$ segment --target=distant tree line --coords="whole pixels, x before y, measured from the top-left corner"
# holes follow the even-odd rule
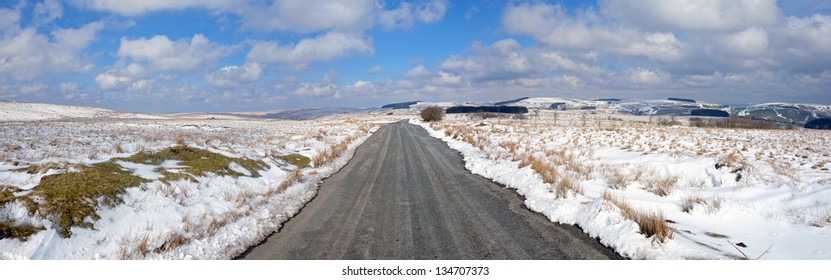
[[[384,105],[380,108],[385,109],[406,109],[410,108],[411,105],[414,105],[420,101],[411,101],[413,102],[408,102],[396,103]]]
[[[827,118],[822,118],[824,119],[818,119],[812,120],[808,122],[804,125],[805,128],[812,129],[831,129],[831,119]]]
[[[777,129],[782,128],[773,121],[755,120],[749,117],[742,117],[733,115],[727,118],[712,119],[708,119],[696,117],[689,118],[690,126],[695,127],[707,127],[728,128],[751,129]]]
[[[727,112],[722,110],[710,109],[694,109],[696,110],[691,110],[691,115],[694,116],[699,116],[718,117],[728,117],[731,115]]]
[[[480,112],[493,113],[520,114],[528,113],[529,112],[527,108],[522,106],[454,106],[446,109],[446,114],[472,113]]]
[[[696,103],[696,101],[692,99],[678,98],[671,97],[667,99],[673,101],[685,102],[692,103]]]

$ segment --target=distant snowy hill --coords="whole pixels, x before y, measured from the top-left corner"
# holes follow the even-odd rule
[[[831,118],[831,106],[827,105],[807,104],[772,103],[763,103],[749,106],[745,108],[735,108],[739,116],[748,116],[759,119],[764,119],[778,122],[787,123],[803,124],[814,119],[827,118]]]
[[[631,100],[605,99],[587,100],[551,97],[543,97],[527,98],[523,97],[516,99],[484,104],[491,105],[523,106],[532,109],[571,110],[602,110],[608,112],[617,112],[636,115],[690,115],[693,110],[702,109],[712,109],[726,111],[732,115],[747,116],[758,119],[762,119],[784,123],[803,124],[814,119],[825,118],[831,118],[831,105],[772,103],[757,104],[744,107],[733,107],[725,105],[699,102],[692,100],[673,98],[662,100]],[[462,105],[480,105],[484,103],[470,102],[420,102],[412,107],[417,109],[429,106],[435,106],[446,107]]]
[[[543,109],[566,110],[582,110],[595,109],[607,107],[608,102],[600,101],[586,100],[544,97],[539,97],[535,98],[530,98],[518,100],[514,102],[496,102],[501,105],[516,106],[522,106],[531,109]]]
[[[310,120],[324,117],[346,115],[360,113],[370,113],[371,109],[341,108],[314,108],[308,109],[285,110],[262,115],[263,118],[279,119],[296,120]]]
[[[46,120],[82,118],[136,118],[151,119],[164,118],[158,116],[139,114],[125,113],[104,109],[92,107],[73,106],[38,103],[27,103],[12,101],[0,101],[0,122],[5,121],[23,121]]]

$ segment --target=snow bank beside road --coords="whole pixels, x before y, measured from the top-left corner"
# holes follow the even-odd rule
[[[782,155],[810,148],[817,149],[809,143],[830,141],[828,136],[812,132],[792,131],[698,131],[694,128],[676,127],[628,131],[626,127],[613,129],[603,126],[602,121],[573,119],[567,126],[556,126],[558,119],[473,121],[454,115],[434,127],[416,120],[410,122],[423,126],[433,137],[441,139],[464,156],[466,169],[515,189],[525,197],[527,207],[546,216],[553,222],[578,225],[587,233],[624,256],[635,259],[737,259],[745,252],[751,259],[764,254],[764,259],[831,259],[831,234],[828,230],[831,216],[831,174],[821,171],[817,165],[828,160],[828,151],[819,151],[793,159],[805,161],[801,167],[772,165],[783,163],[763,159],[762,155],[777,154],[780,160]],[[577,164],[582,173],[573,177],[583,193],[560,198],[552,191],[555,187],[544,182],[540,174],[528,167],[519,167],[520,153],[544,158],[547,151],[562,151]],[[664,243],[643,236],[636,222],[626,219],[619,208],[600,197],[606,191],[626,200],[636,209],[661,211],[674,229],[674,238]],[[747,146],[745,139],[784,139],[779,133],[803,133],[820,139],[806,139],[805,148],[794,142],[793,150]],[[697,153],[709,153],[686,148],[685,144],[714,150],[721,145],[734,148],[741,162],[745,160],[744,170],[736,172],[736,167],[715,168],[723,159],[712,156],[698,156]],[[646,187],[653,177],[672,178],[670,193],[661,197]],[[609,173],[620,173],[627,178],[622,187],[611,188]],[[691,211],[683,212],[683,203],[688,200],[693,201]],[[561,115],[558,124],[567,124],[569,115]],[[453,129],[468,129],[463,136]],[[571,174],[561,166],[560,175]],[[732,244],[746,245],[737,250]],[[681,143],[691,138],[696,143]],[[737,182],[737,174],[744,175]],[[641,146],[647,151],[637,151]]]

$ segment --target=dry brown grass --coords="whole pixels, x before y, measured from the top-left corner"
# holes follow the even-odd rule
[[[645,186],[647,191],[649,191],[659,196],[666,196],[670,194],[677,184],[678,180],[678,176],[663,176],[656,174],[652,174],[654,175],[643,178],[642,182]]]
[[[163,252],[167,252],[175,249],[189,242],[190,240],[186,237],[183,235],[179,233],[172,233],[163,244],[160,249]]]
[[[633,221],[639,225],[640,233],[644,235],[648,238],[652,238],[654,242],[664,243],[674,237],[674,228],[670,227],[662,211],[658,210],[654,210],[640,211],[635,209],[625,200],[614,195],[610,191],[606,191],[602,194],[602,198],[618,207],[621,211],[624,217]]]
[[[335,159],[348,149],[348,145],[359,137],[354,135],[349,137],[339,142],[331,145],[323,151],[313,156],[312,161],[314,167],[319,167]]]
[[[519,141],[509,140],[505,140],[501,142],[500,141],[499,146],[507,150],[509,154],[515,154],[519,145]]]
[[[623,172],[619,167],[609,166],[605,166],[601,170],[608,186],[613,189],[625,189],[634,179]]]
[[[559,180],[555,186],[555,193],[558,198],[565,198],[568,196],[569,192],[573,192],[580,195],[584,194],[583,188],[577,180],[573,178],[569,175],[563,175],[565,176],[560,176]]]
[[[681,204],[681,208],[682,212],[689,213],[692,211],[697,204],[701,204],[705,203],[705,201],[701,196],[697,195],[691,195],[683,198]]]
[[[303,177],[303,173],[298,169],[296,169],[292,171],[287,173],[286,178],[282,181],[278,187],[279,191],[283,191],[286,189],[290,186],[296,183],[301,181]]]

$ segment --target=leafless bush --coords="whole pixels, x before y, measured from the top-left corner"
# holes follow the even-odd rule
[[[427,122],[441,121],[444,118],[445,112],[443,108],[435,106],[431,106],[424,109],[420,112],[420,115],[423,120]]]

